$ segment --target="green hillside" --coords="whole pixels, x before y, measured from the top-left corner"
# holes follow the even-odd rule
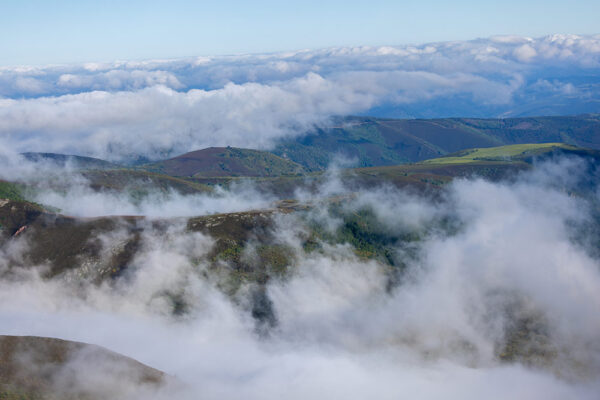
[[[325,168],[331,161],[340,156],[356,161],[355,165],[359,167],[382,166],[421,161],[442,156],[465,149],[493,147],[515,144],[540,143],[563,143],[575,146],[600,150],[600,114],[578,116],[489,119],[454,118],[422,120],[416,119],[385,119],[366,117],[356,117],[338,118],[330,128],[320,128],[309,134],[281,142],[274,148],[273,153],[296,162],[313,171]]]
[[[334,119],[328,128],[320,127],[304,135],[280,141],[271,152],[227,147],[215,147],[199,150],[161,161],[145,164],[135,169],[182,178],[209,179],[244,177],[273,177],[294,175],[323,170],[333,161],[339,159],[350,160],[354,167],[387,166],[417,162],[441,157],[466,149],[495,147],[520,144],[559,143],[586,148],[600,150],[600,114],[574,116],[513,118],[500,119],[447,118],[443,119],[389,119],[366,117],[341,117]],[[35,161],[50,161],[61,166],[70,165],[80,169],[93,170],[124,169],[120,166],[95,158],[49,153],[23,153],[27,159]]]
[[[165,174],[172,176],[201,178],[230,177],[242,176],[251,177],[265,177],[302,174],[307,171],[301,165],[268,152],[255,150],[226,147],[213,147],[188,153],[166,160],[142,166],[143,170]]]
[[[91,169],[91,170],[80,171],[81,176],[85,178],[85,185],[95,191],[104,191],[124,194],[130,196],[130,200],[136,201],[144,198],[149,195],[161,193],[166,194],[174,192],[183,195],[191,195],[212,192],[212,188],[205,184],[198,182],[156,173],[126,169],[104,170]],[[69,189],[69,182],[59,179],[47,179],[42,175],[38,181],[18,182],[12,182],[0,180],[0,202],[10,201],[21,202],[31,201],[40,193],[49,189],[61,192]],[[53,209],[52,205],[44,205],[45,208]],[[2,222],[0,217],[0,231],[2,228]]]
[[[174,191],[183,194],[190,194],[207,192],[211,191],[210,187],[199,183],[171,176],[151,172],[125,169],[117,169],[113,170],[91,170],[81,173],[90,183],[90,187],[97,190],[126,191],[136,194],[143,195],[153,191],[158,191],[165,192]]]
[[[23,192],[23,188],[21,185],[11,182],[0,180],[0,199],[6,199],[11,200],[20,201],[24,200]]]
[[[413,189],[429,191],[440,188],[456,178],[469,177],[481,177],[494,181],[512,177],[517,173],[533,168],[534,162],[557,156],[579,156],[588,160],[594,165],[600,165],[600,151],[581,148],[561,143],[544,143],[540,144],[526,144],[470,149],[465,150],[442,157],[427,160],[417,163],[388,166],[357,168],[347,171],[342,175],[345,182],[358,187],[373,186],[389,183],[399,187],[407,187]],[[578,190],[586,190],[597,187],[595,182],[587,182]]]

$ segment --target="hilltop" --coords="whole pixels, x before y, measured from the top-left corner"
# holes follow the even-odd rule
[[[183,177],[207,178],[244,176],[251,177],[261,177],[302,174],[306,171],[302,166],[294,162],[265,151],[227,147],[212,147],[183,154],[173,158],[143,166],[143,169],[172,176]]]

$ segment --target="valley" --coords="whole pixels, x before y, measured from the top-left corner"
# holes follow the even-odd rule
[[[552,195],[567,195],[591,208],[592,219],[574,222],[572,240],[591,254],[600,254],[598,182],[594,177],[600,162],[600,151],[557,142],[523,143],[534,136],[532,121],[510,122],[501,125],[528,131],[520,136],[507,137],[506,128],[496,128],[495,136],[465,128],[467,121],[417,123],[419,129],[439,129],[430,136],[418,133],[420,150],[397,145],[389,159],[373,150],[380,133],[395,131],[403,141],[410,136],[397,133],[412,123],[372,120],[352,126],[338,136],[339,150],[351,152],[364,167],[325,166],[317,153],[325,148],[320,141],[275,148],[282,158],[266,151],[232,148],[211,148],[152,163],[128,166],[85,157],[27,153],[23,157],[41,173],[0,182],[0,248],[2,252],[0,280],[26,286],[33,284],[61,288],[61,298],[87,303],[87,297],[136,298],[135,306],[181,325],[199,312],[194,285],[209,283],[231,306],[250,318],[253,333],[266,339],[285,327],[286,317],[273,297],[275,289],[298,281],[311,262],[346,263],[377,274],[381,292],[393,297],[403,292],[417,265],[424,262],[423,250],[440,238],[449,241],[468,235],[470,222],[453,197],[462,186],[482,185],[493,191],[495,187],[518,188],[528,177],[558,163],[577,164],[582,177],[555,181]],[[565,374],[562,364],[582,369],[584,376],[595,367],[580,360],[571,360],[571,350],[560,348],[544,309],[530,305],[527,293],[511,294],[511,288],[491,286],[483,298],[494,297],[498,303],[485,312],[502,315],[502,335],[488,337],[491,359],[502,365],[524,364],[532,368]],[[49,367],[50,375],[33,373],[23,364],[5,364],[0,375],[1,398],[79,398],[80,392],[63,394],[52,385],[74,357],[67,354],[72,345],[79,353],[82,345],[48,339],[3,336],[0,342],[2,360],[11,360],[15,340],[40,357],[58,357],[61,363]],[[477,366],[480,349],[460,334],[451,334],[453,350],[434,349],[423,343],[409,346],[421,357],[435,357],[436,351],[448,357],[466,357]],[[56,199],[76,199],[80,194],[115,207],[112,213],[96,215],[62,208]],[[213,212],[194,214],[194,207],[180,215],[168,213],[169,204],[191,199],[216,205]],[[143,382],[152,382],[152,391],[161,391],[163,373],[126,359]],[[160,277],[167,271],[145,272],[155,256],[177,259],[176,275]],[[460,143],[486,145],[478,148],[462,148],[456,144],[442,146],[441,135],[465,136]],[[219,204],[229,202],[228,198],[256,198],[239,209],[220,209]],[[123,361],[120,357],[96,349],[110,370]],[[495,126],[491,122],[469,121],[470,126]],[[349,145],[348,137],[359,129],[361,137]],[[84,394],[90,398],[105,398],[106,392]],[[330,137],[333,131],[318,133],[321,141]],[[417,161],[389,166],[400,159]],[[129,213],[119,212],[121,203],[126,205]],[[587,116],[581,125],[596,123]],[[146,390],[145,383],[135,385],[137,390]],[[143,213],[151,203],[153,215]],[[506,142],[518,144],[487,146]],[[555,136],[536,136],[540,140]]]

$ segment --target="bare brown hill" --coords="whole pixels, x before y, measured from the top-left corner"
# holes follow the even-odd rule
[[[0,336],[0,399],[91,399],[106,399],[123,398],[141,391],[150,392],[159,388],[161,384],[166,383],[167,376],[162,372],[147,366],[132,359],[94,345],[51,338],[28,336]]]

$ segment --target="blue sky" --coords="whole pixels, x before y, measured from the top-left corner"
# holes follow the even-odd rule
[[[85,1],[0,0],[0,65],[40,64],[182,57],[187,56],[269,52],[334,46],[385,45],[471,39],[499,34],[513,34],[537,37],[553,33],[568,33],[587,34],[599,33],[600,2],[584,0],[558,1],[508,1],[498,2],[466,1],[347,1],[308,0],[292,2],[262,0],[248,1],[224,0],[217,2],[182,0],[158,1]]]

